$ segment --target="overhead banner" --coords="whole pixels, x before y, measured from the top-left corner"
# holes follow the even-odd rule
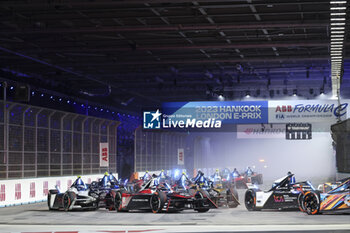
[[[346,119],[349,108],[349,100],[342,100],[339,106],[338,100],[284,100],[282,101],[216,101],[194,102],[167,102],[162,104],[162,108],[145,111],[143,113],[143,129],[162,130],[177,129],[189,131],[190,130],[222,130],[231,132],[235,130],[235,125],[282,123],[280,124],[293,123],[314,123],[321,122],[335,123],[339,117],[343,120]]]
[[[345,120],[347,116],[347,112],[349,105],[347,100],[341,102],[340,106],[338,106],[338,102],[335,100],[295,100],[291,101],[268,101],[268,119],[269,123],[297,123],[308,122],[312,123],[317,122],[328,122],[332,123],[337,121],[338,116]]]
[[[109,167],[109,150],[108,143],[100,143],[100,167]]]
[[[184,149],[182,148],[178,148],[178,165],[184,165]]]
[[[284,124],[245,124],[241,125],[237,125],[237,138],[240,139],[272,139],[276,138],[277,139],[283,139],[285,138],[286,130],[286,125]]]

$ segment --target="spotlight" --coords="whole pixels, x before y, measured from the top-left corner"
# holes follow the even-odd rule
[[[321,88],[320,91],[320,95],[324,95],[324,88]]]
[[[246,91],[246,98],[250,98],[250,91]]]
[[[70,100],[67,100],[68,105],[70,102]]]
[[[53,99],[53,96],[50,96],[50,99]]]
[[[218,96],[218,100],[221,101],[225,100],[225,97],[221,94],[219,95]]]
[[[62,101],[62,98],[59,98],[59,101]]]
[[[45,94],[41,94],[41,97],[45,96],[43,95]]]
[[[297,96],[297,89],[293,89],[293,96]]]

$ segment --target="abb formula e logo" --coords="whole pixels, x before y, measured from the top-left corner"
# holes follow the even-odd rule
[[[294,106],[290,105],[277,105],[275,111],[277,113],[332,113],[335,115],[334,116],[338,117],[342,116],[346,114],[346,110],[348,106],[348,103],[344,103],[339,105],[333,104],[295,104]]]

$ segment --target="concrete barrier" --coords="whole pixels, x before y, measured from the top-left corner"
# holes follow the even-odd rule
[[[4,207],[9,206],[26,204],[38,202],[46,201],[47,199],[48,190],[53,189],[57,185],[61,191],[66,191],[71,185],[75,180],[78,176],[66,176],[62,177],[48,177],[38,178],[18,179],[0,180],[0,207]],[[85,183],[90,183],[93,181],[97,181],[98,179],[103,177],[103,174],[95,174],[91,175],[85,175],[81,176]],[[117,178],[118,178],[118,174],[114,174]]]

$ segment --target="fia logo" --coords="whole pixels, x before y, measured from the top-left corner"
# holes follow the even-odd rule
[[[159,111],[159,109],[156,110],[158,111],[155,111],[143,112],[143,129],[160,129],[161,127],[161,115],[162,115]]]

